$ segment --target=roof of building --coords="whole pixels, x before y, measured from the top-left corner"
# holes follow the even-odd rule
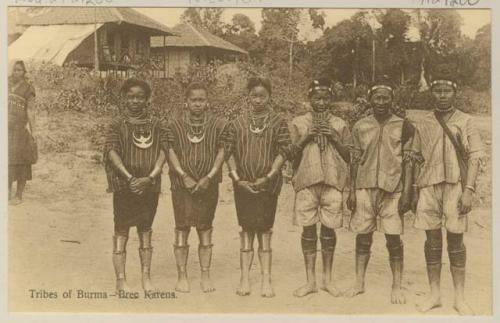
[[[117,23],[119,24],[124,23],[137,26],[148,29],[151,35],[175,35],[176,33],[169,28],[158,22],[140,13],[133,9],[124,7],[91,7],[87,8],[77,7],[54,7],[38,15],[29,16],[17,23],[20,25],[30,26],[43,25],[68,25],[72,24]]]
[[[165,47],[210,47],[244,54],[248,54],[247,51],[219,37],[214,35],[205,29],[199,27],[195,27],[191,24],[187,23],[181,23],[171,29],[180,36],[171,36],[165,37]],[[164,43],[163,37],[151,37],[151,47],[163,47]]]

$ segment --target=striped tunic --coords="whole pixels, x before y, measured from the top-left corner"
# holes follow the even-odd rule
[[[287,159],[290,159],[292,152],[292,148],[289,130],[285,119],[280,115],[272,111],[269,117],[268,125],[263,132],[259,134],[255,134],[250,131],[250,115],[244,114],[228,124],[225,133],[225,142],[226,156],[233,155],[236,163],[238,175],[243,180],[252,182],[261,177],[265,177],[270,170],[276,157],[280,154]],[[280,171],[278,175],[273,179],[269,189],[272,194],[279,194],[282,184],[282,175]]]
[[[108,157],[111,150],[114,150],[121,158],[126,169],[135,177],[147,177],[152,171],[162,149],[167,153],[168,149],[167,135],[162,126],[160,120],[155,117],[147,116],[142,123],[131,123],[125,116],[121,116],[114,119],[109,126],[105,136],[104,158],[108,180],[109,187],[113,192],[117,192],[127,190],[129,186],[127,181],[115,170]],[[146,136],[151,130],[152,141],[152,145],[145,149],[137,147],[134,143],[133,134],[135,130],[136,138],[142,134]],[[161,179],[160,175],[151,188],[152,191],[159,192],[161,187]]]
[[[420,188],[443,183],[457,183],[461,181],[460,174],[460,169],[455,149],[452,143],[437,120],[433,111],[426,111],[419,117],[411,115],[410,117],[416,120],[415,124],[421,136],[422,146],[422,152],[425,162],[422,167],[417,183]],[[455,110],[446,123],[456,138],[463,146],[467,154],[466,159],[479,159],[482,163],[485,153],[485,148],[479,132],[479,128],[472,116],[459,110]]]
[[[177,156],[183,170],[190,176],[197,181],[207,175],[211,170],[213,166],[219,149],[224,147],[224,143],[222,137],[225,125],[225,120],[211,115],[208,118],[204,138],[201,142],[197,143],[190,142],[187,136],[189,130],[189,126],[182,117],[174,120],[168,124],[166,131],[168,139],[169,147],[173,149]],[[184,187],[181,176],[171,169],[169,173],[171,181],[171,189],[174,190]],[[215,178],[220,182],[222,181],[222,174],[220,169]]]

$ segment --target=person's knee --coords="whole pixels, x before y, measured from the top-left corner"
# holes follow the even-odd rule
[[[324,251],[334,251],[336,244],[336,234],[334,229],[326,227],[322,223],[320,231],[321,249]]]
[[[264,251],[266,252],[271,251],[271,243],[272,233],[273,233],[272,229],[269,229],[269,230],[257,232],[257,236],[259,245],[259,250]]]
[[[386,240],[386,246],[388,250],[390,260],[396,260],[403,259],[403,243],[399,235],[385,234]]]
[[[362,255],[370,254],[371,247],[373,240],[373,232],[369,233],[363,234],[358,234],[356,237],[356,253]]]
[[[316,252],[317,246],[317,230],[316,225],[312,225],[310,226],[305,226],[303,227],[303,231],[301,237],[301,244],[303,252]]]
[[[443,245],[442,236],[442,232],[440,228],[436,230],[427,230],[426,233],[427,238],[425,242],[424,250],[426,261],[428,265],[441,264],[442,256],[442,243]]]
[[[175,246],[182,247],[188,246],[188,239],[190,231],[190,227],[176,227],[175,232]]]
[[[114,231],[114,235],[117,236],[127,237],[128,239],[129,235],[130,227],[126,226],[117,226],[115,225]]]
[[[456,234],[458,233],[447,232],[447,242],[448,246],[447,248],[450,261],[450,265],[456,267],[465,267],[466,259],[466,250],[465,246],[463,242],[463,233]]]

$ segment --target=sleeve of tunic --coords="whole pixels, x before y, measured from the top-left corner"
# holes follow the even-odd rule
[[[469,159],[476,159],[483,160],[485,153],[485,149],[480,135],[479,130],[473,117],[470,117],[466,123],[465,136],[466,136],[464,144]]]
[[[235,126],[233,120],[233,122],[229,122],[225,127],[223,132],[221,136],[221,140],[223,144],[226,153],[226,157],[229,157],[232,153],[234,149],[235,145],[236,135],[236,130]]]
[[[423,156],[421,150],[421,139],[420,134],[417,128],[413,124],[408,121],[406,121],[403,131],[408,133],[401,136],[404,137],[405,135],[409,137],[404,144],[402,148],[403,152],[403,161],[409,161],[416,164],[422,164],[424,161]]]
[[[340,135],[341,135],[341,142],[343,145],[348,147],[351,148],[353,147],[353,139],[350,131],[346,123],[344,121],[343,124]]]
[[[165,121],[161,121],[160,126],[160,144],[162,149],[166,155],[168,154],[169,144],[168,127],[168,123]]]
[[[168,146],[168,148],[174,148],[174,149],[179,147],[179,141],[176,133],[174,120],[173,121],[166,124],[165,133]]]
[[[284,158],[288,160],[293,158],[293,151],[291,138],[288,126],[285,119],[281,119],[278,124],[276,135],[276,142],[279,152]]]
[[[357,163],[360,161],[362,154],[362,148],[360,140],[357,126],[355,124],[352,130],[352,148],[350,149],[351,155],[351,163]]]
[[[113,149],[117,154],[121,156],[122,152],[120,137],[120,126],[121,124],[120,119],[114,119],[108,126],[105,134],[104,143],[104,161],[107,162],[109,153]]]
[[[225,148],[225,139],[224,137],[225,133],[225,129],[228,125],[228,124],[226,120],[222,118],[219,118],[216,123],[216,128],[217,134],[216,141],[216,145],[218,149],[223,148]]]

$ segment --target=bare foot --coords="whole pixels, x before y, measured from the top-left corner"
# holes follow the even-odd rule
[[[175,289],[176,291],[186,293],[190,292],[190,288],[189,283],[186,277],[183,277],[178,279]]]
[[[240,286],[237,288],[236,293],[237,295],[241,296],[245,296],[250,295],[250,285],[249,280],[247,277],[246,279],[242,278],[240,281]]]
[[[270,298],[275,296],[274,290],[273,290],[270,279],[266,279],[264,278],[262,279],[261,288],[261,296],[264,297]]]
[[[145,279],[142,280],[142,286],[144,291],[150,291],[154,290],[154,288],[152,284],[150,279],[145,278]]]
[[[22,203],[23,201],[24,200],[17,198],[19,197],[14,197],[14,198],[10,200],[10,205],[18,205]]]
[[[117,292],[121,291],[128,292],[131,290],[127,283],[125,279],[117,279],[116,282],[116,292]]]
[[[317,285],[316,287],[316,282],[310,283],[309,282],[295,290],[293,294],[297,297],[303,297],[309,294],[318,292]]]
[[[327,292],[331,295],[335,297],[341,296],[340,295],[341,293],[332,282],[323,282],[321,286],[321,289]]]
[[[422,312],[426,312],[432,309],[442,306],[441,301],[439,296],[432,296],[432,295],[424,301],[418,304],[417,305],[416,307],[418,311]]]
[[[470,316],[475,315],[475,314],[468,304],[464,301],[466,300],[455,300],[454,309],[462,316]]]
[[[344,291],[343,295],[347,297],[354,297],[365,292],[364,286],[361,285],[356,283],[355,285],[348,289],[349,290]]]
[[[400,288],[393,288],[391,294],[391,303],[394,304],[405,304],[406,302],[406,300],[402,289]]]
[[[207,293],[215,291],[215,289],[210,278],[202,275],[202,279],[200,283],[201,288],[204,293]]]

